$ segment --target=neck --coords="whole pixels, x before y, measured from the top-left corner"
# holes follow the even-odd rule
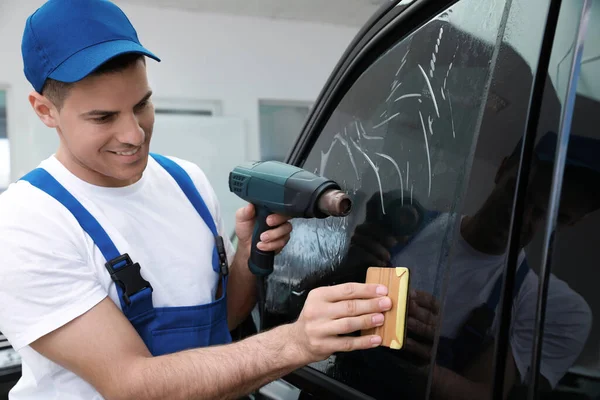
[[[55,156],[60,163],[76,177],[89,184],[102,187],[124,187],[134,183],[141,179],[141,175],[134,178],[129,181],[121,181],[102,174],[90,168],[81,162],[67,149],[61,145],[56,152]]]
[[[508,226],[495,224],[495,218],[488,218],[488,212],[483,208],[472,216],[466,216],[461,223],[461,233],[465,241],[474,249],[482,253],[492,255],[500,255],[506,252]]]

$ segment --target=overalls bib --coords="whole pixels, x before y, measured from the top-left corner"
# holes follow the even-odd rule
[[[43,169],[37,168],[21,178],[54,198],[70,211],[84,230],[92,239],[107,261],[105,266],[116,286],[122,311],[137,331],[152,354],[156,356],[194,348],[231,343],[232,339],[227,325],[227,291],[228,269],[227,258],[222,238],[218,233],[215,223],[205,203],[188,174],[178,164],[163,156],[156,154],[150,155],[166,170],[177,183],[215,237],[215,244],[212,255],[212,269],[220,275],[221,296],[212,303],[193,306],[167,307],[154,307],[152,299],[152,285],[142,277],[140,264],[134,262],[127,253],[121,253],[95,218],[51,175]]]
[[[500,274],[496,281],[487,301],[483,304],[473,309],[466,320],[462,325],[456,337],[452,338],[440,336],[437,354],[437,361],[439,365],[460,373],[493,339],[490,331],[495,317],[497,307],[500,301],[502,285],[504,274]],[[418,228],[408,240],[391,249],[393,255],[397,254],[407,247],[425,227],[442,214],[437,211],[433,211],[422,209],[424,218]],[[530,268],[525,258],[517,270],[513,295],[513,299],[517,296]]]
[[[438,364],[459,373],[463,371],[475,357],[483,351],[487,345],[491,343],[494,338],[492,332],[490,332],[496,313],[496,309],[500,301],[502,284],[504,274],[500,274],[495,283],[490,295],[485,303],[472,310],[468,317],[461,327],[456,338],[450,338],[441,336],[438,347],[437,360]],[[515,280],[515,284],[512,296],[514,300],[518,294],[527,274],[530,268],[525,258],[517,269]]]

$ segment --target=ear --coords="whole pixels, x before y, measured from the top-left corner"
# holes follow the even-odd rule
[[[58,125],[58,111],[52,102],[44,96],[34,91],[29,94],[29,101],[33,109],[40,119],[47,127],[52,128],[56,128]]]

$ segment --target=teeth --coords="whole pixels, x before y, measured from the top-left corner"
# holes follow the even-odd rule
[[[125,152],[115,152],[115,154],[124,156],[128,156],[136,154],[139,150],[139,148],[136,149],[131,151]]]

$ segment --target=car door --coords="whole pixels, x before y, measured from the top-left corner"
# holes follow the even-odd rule
[[[531,196],[538,196],[542,205],[555,184],[551,174],[540,180],[529,179],[538,145],[558,143],[567,91],[561,90],[550,70],[574,58],[563,53],[578,33],[562,2],[537,0],[493,1],[464,0],[453,2],[413,1],[390,2],[367,24],[347,51],[325,87],[287,161],[337,181],[355,200],[351,216],[321,220],[293,220],[293,238],[276,260],[276,272],[269,277],[265,321],[267,327],[296,320],[309,291],[318,286],[364,280],[368,266],[406,267],[410,270],[411,288],[406,341],[400,350],[385,348],[336,355],[292,374],[285,379],[303,390],[303,396],[322,398],[476,398],[520,396],[537,373],[554,384],[570,369],[583,348],[567,343],[556,326],[552,332],[563,345],[552,373],[535,365],[538,309],[538,300],[549,295],[537,290],[547,281],[533,260],[548,249],[529,250],[532,239],[540,235],[547,220],[547,212],[531,206]],[[583,317],[565,325],[584,338],[586,309],[584,302],[574,301],[572,311]]]

